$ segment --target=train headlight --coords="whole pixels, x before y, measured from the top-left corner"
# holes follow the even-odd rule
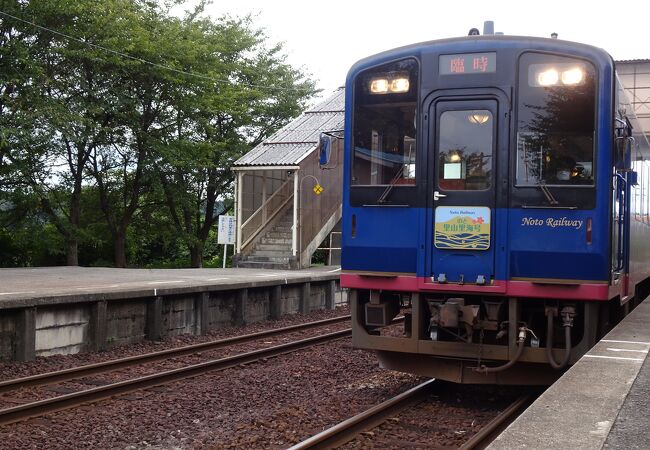
[[[390,85],[390,91],[396,93],[404,93],[409,91],[410,84],[408,78],[401,77],[395,78],[391,80]]]
[[[534,86],[547,87],[560,85],[567,86],[576,86],[584,83],[586,79],[586,73],[584,65],[573,63],[561,63],[552,65],[554,66],[538,64],[530,66],[529,79],[529,85]]]
[[[400,72],[398,73],[393,73],[383,74],[380,76],[376,76],[370,79],[369,86],[370,93],[375,94],[404,93],[409,92],[410,86],[410,82],[408,74]]]
[[[584,70],[578,67],[576,67],[562,72],[561,80],[563,84],[568,85],[578,85],[583,81],[584,77]]]
[[[382,94],[387,93],[389,88],[389,84],[388,79],[384,78],[373,78],[370,83],[370,92],[374,94]]]
[[[541,86],[552,86],[557,84],[559,80],[559,74],[557,70],[553,68],[541,72],[537,74],[537,83]]]

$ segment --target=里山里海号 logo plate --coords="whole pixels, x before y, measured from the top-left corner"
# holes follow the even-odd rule
[[[434,246],[439,249],[485,250],[489,249],[490,245],[490,208],[482,207],[438,206],[435,211],[434,240]]]

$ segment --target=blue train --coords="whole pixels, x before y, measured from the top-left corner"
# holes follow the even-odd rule
[[[346,83],[345,148],[341,285],[349,288],[353,318],[353,345],[375,351],[383,367],[462,383],[547,384],[579,358],[631,308],[650,293],[650,224],[632,210],[636,202],[648,202],[650,176],[640,177],[635,168],[650,158],[650,146],[617,79],[615,62],[607,52],[591,46],[549,38],[520,37],[488,34],[476,35],[476,29],[467,37],[438,40],[395,49],[361,60],[350,69]],[[403,325],[393,323],[399,314],[404,316]]]

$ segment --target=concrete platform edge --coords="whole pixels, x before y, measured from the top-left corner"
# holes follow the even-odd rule
[[[647,356],[644,352],[650,349],[650,301],[644,301],[598,343],[541,396],[489,446],[489,450],[524,449],[553,449],[564,448],[589,450],[602,448],[637,377]]]
[[[203,334],[223,327],[279,318],[282,314],[305,313],[319,309],[333,309],[344,302],[345,293],[340,290],[338,269],[326,268],[297,271],[259,271],[252,269],[174,269],[164,270],[69,268],[0,269],[0,359],[27,361],[39,356],[104,350],[115,346],[183,334]]]

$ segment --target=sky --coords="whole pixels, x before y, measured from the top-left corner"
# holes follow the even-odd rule
[[[324,96],[343,84],[348,70],[359,59],[389,49],[423,41],[467,35],[470,28],[475,27],[482,31],[485,19],[495,21],[495,30],[506,34],[547,37],[555,31],[562,39],[590,44],[605,49],[616,59],[650,59],[650,39],[648,35],[650,12],[650,3],[646,0],[634,0],[623,3],[599,0],[586,1],[580,0],[493,1],[461,0],[438,1],[392,0],[361,1],[347,0],[304,1],[268,0],[215,0],[207,8],[207,13],[215,18],[228,13],[234,16],[253,14],[256,26],[264,28],[272,43],[282,42],[290,64],[301,67],[315,79]]]

